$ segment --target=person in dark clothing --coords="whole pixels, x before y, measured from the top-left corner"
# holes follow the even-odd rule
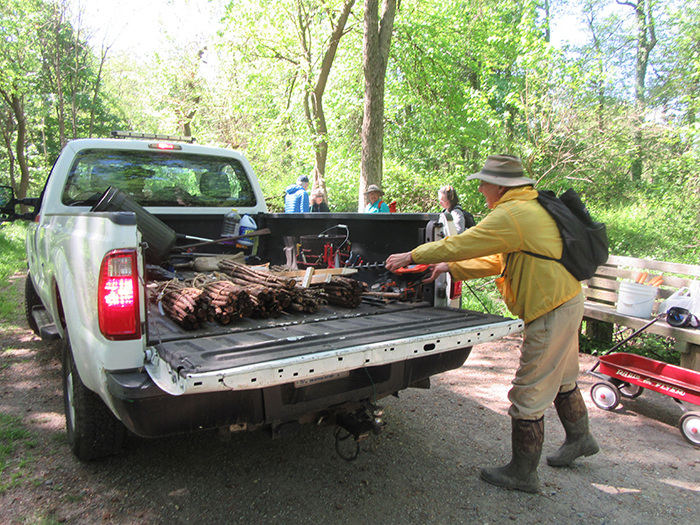
[[[319,188],[314,191],[313,195],[311,212],[330,212],[329,208],[324,198],[324,192]]]
[[[463,210],[459,204],[459,197],[458,197],[455,189],[451,186],[447,185],[438,190],[439,203],[446,212],[452,215],[457,234],[461,233],[468,228],[475,226],[476,223],[472,214]]]

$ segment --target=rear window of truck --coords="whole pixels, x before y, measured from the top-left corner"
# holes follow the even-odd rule
[[[62,204],[71,206],[96,204],[110,186],[119,188],[142,206],[157,207],[189,206],[206,207],[251,207],[256,205],[255,195],[245,170],[238,160],[233,158],[196,155],[190,155],[183,153],[94,149],[80,151],[73,164],[62,195]]]

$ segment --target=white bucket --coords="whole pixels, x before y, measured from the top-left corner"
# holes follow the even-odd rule
[[[657,287],[628,282],[620,282],[618,294],[617,311],[619,314],[629,315],[641,318],[651,318],[654,302],[658,288]]]

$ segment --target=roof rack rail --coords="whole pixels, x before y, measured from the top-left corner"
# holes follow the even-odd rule
[[[121,131],[112,131],[111,134],[112,138],[125,139],[129,138],[134,139],[157,140],[176,142],[195,143],[196,139],[191,136],[160,135],[158,134],[149,134],[137,132]]]

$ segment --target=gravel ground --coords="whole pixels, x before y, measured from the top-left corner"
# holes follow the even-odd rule
[[[681,411],[671,398],[649,391],[609,413],[595,408],[588,393],[594,378],[584,373],[596,363],[593,357],[582,354],[580,383],[602,451],[596,456],[579,460],[573,468],[553,469],[543,460],[564,438],[553,406],[545,415],[546,438],[540,467],[541,493],[533,495],[496,488],[479,480],[479,467],[506,463],[510,457],[510,425],[506,395],[517,360],[518,336],[475,347],[465,366],[434,378],[431,390],[408,390],[384,401],[386,431],[363,442],[357,461],[347,463],[336,454],[333,428],[305,428],[293,436],[273,441],[264,433],[241,433],[224,442],[211,432],[156,440],[130,439],[122,455],[83,465],[70,454],[65,437],[58,346],[39,341],[24,327],[5,330],[0,339],[0,415],[18,417],[32,438],[17,440],[0,477],[0,503],[0,523],[137,524],[223,523],[288,524],[519,524],[549,523],[586,524],[695,524],[700,506],[700,451],[685,442],[676,426]]]

